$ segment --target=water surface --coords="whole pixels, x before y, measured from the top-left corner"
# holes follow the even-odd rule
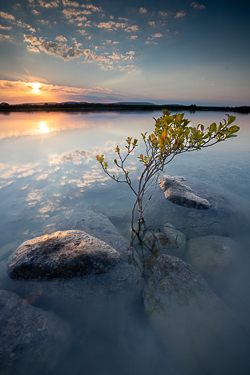
[[[30,233],[50,217],[72,208],[87,209],[106,214],[122,234],[130,240],[130,213],[134,198],[132,193],[125,184],[118,184],[108,178],[103,172],[95,159],[96,154],[105,154],[108,161],[116,157],[114,152],[116,145],[123,147],[128,135],[140,139],[140,132],[152,132],[154,125],[153,117],[159,117],[161,112],[143,113],[72,113],[55,112],[13,113],[0,115],[0,225],[1,229],[0,250],[0,261],[6,265],[7,259]],[[170,354],[165,352],[147,320],[140,300],[134,307],[129,307],[120,300],[112,305],[104,305],[100,311],[91,311],[82,318],[82,326],[78,328],[82,337],[77,336],[62,365],[59,364],[53,373],[80,375],[85,372],[89,375],[136,374],[193,374],[193,368],[179,363],[178,358],[170,358]],[[194,177],[220,191],[236,195],[242,205],[242,215],[248,212],[250,201],[250,116],[238,114],[236,124],[241,128],[237,137],[205,150],[177,156],[164,173],[171,175]],[[248,286],[250,281],[250,261],[249,257],[250,243],[249,233],[235,222],[234,239],[239,247],[236,265],[227,278],[210,285],[240,318],[246,331],[250,330],[250,295]],[[215,112],[185,113],[191,121],[191,125],[202,123],[206,126],[226,118],[225,113]],[[141,168],[136,158],[144,149],[141,141],[137,151],[127,163],[132,177],[136,180]],[[4,276],[1,282],[8,289],[8,279]],[[247,375],[250,371],[249,362],[243,366]],[[233,365],[233,373],[237,374],[237,360]],[[211,369],[200,373],[218,374]],[[220,364],[219,356],[210,360]]]

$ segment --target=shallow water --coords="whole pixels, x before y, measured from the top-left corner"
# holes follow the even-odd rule
[[[6,275],[5,271],[7,259],[31,232],[43,224],[46,219],[71,208],[88,209],[107,215],[121,233],[130,241],[130,213],[134,198],[131,192],[125,184],[117,184],[104,174],[94,158],[96,154],[105,154],[111,161],[115,156],[114,150],[117,144],[124,147],[127,136],[140,138],[140,132],[153,131],[154,121],[152,117],[159,117],[161,112],[137,113],[55,113],[36,112],[32,113],[20,113],[0,114],[0,225],[1,229],[0,258],[2,272],[0,278],[0,288],[11,289],[11,282]],[[171,374],[175,375],[208,374],[250,374],[250,363],[241,354],[239,348],[242,343],[242,352],[249,350],[250,310],[250,294],[248,285],[250,281],[250,239],[249,230],[239,220],[234,223],[225,222],[222,234],[230,229],[231,236],[237,243],[237,256],[230,270],[209,281],[211,289],[228,305],[242,325],[244,334],[238,332],[230,336],[227,330],[223,333],[225,341],[230,340],[229,348],[220,354],[213,349],[213,339],[207,343],[207,353],[212,353],[201,364],[191,350],[190,361],[179,355],[178,350],[167,350],[149,322],[145,313],[142,298],[132,303],[118,298],[109,302],[104,301],[97,307],[94,302],[70,321],[74,332],[74,339],[68,352],[51,374],[68,374],[79,375],[83,373],[90,375],[135,374]],[[250,116],[237,114],[237,124],[241,129],[237,137],[205,150],[177,156],[164,173],[171,175],[193,177],[209,185],[222,194],[233,196],[246,223],[250,221],[250,145]],[[224,113],[216,112],[198,112],[194,114],[186,113],[193,125],[217,123],[226,117]],[[135,180],[140,170],[135,156],[144,150],[141,145],[128,163],[132,178]],[[69,320],[70,312],[66,313],[55,307],[55,313]],[[39,300],[33,304],[48,310],[53,308]]]

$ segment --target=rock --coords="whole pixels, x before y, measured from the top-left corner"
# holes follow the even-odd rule
[[[167,353],[173,353],[173,356],[177,356],[178,360],[185,364],[186,373],[200,373],[200,368],[210,368],[214,366],[212,373],[215,373],[214,370],[218,370],[217,366],[222,364],[226,368],[220,369],[219,373],[230,373],[230,364],[228,364],[228,358],[238,357],[234,361],[241,361],[242,350],[237,351],[235,348],[236,343],[241,346],[239,337],[243,338],[244,334],[239,325],[223,302],[213,293],[204,279],[194,270],[192,266],[177,258],[161,254],[155,262],[152,272],[144,289],[144,304],[149,321],[159,336],[165,348]],[[215,363],[217,358],[220,364]],[[243,336],[238,335],[240,331]],[[212,365],[210,359],[213,358]],[[234,343],[232,348],[229,346]],[[216,355],[220,353],[219,357]]]
[[[189,238],[210,235],[232,236],[232,234],[237,235],[239,226],[244,230],[248,230],[250,224],[249,219],[249,202],[232,193],[214,187],[204,183],[194,178],[186,177],[187,184],[195,193],[209,201],[210,205],[209,209],[205,209],[199,210],[173,204],[164,196],[160,186],[156,186],[155,192],[145,210],[144,217],[148,225],[156,226],[157,223],[161,227],[164,223],[169,222],[178,230],[182,232]],[[149,191],[145,197],[145,202],[150,195]],[[234,225],[237,220],[238,226]]]
[[[184,254],[186,246],[186,235],[180,231],[176,230],[173,225],[169,223],[165,223],[164,226],[164,231],[167,237],[171,243],[168,243],[165,248],[165,251],[162,251],[162,253],[168,254],[170,249],[170,251],[173,255],[181,258]]]
[[[71,331],[69,325],[61,319],[57,317],[52,313],[43,311],[42,309],[33,307],[20,297],[12,292],[1,290],[0,293],[0,339],[1,343],[0,350],[0,369],[5,370],[9,374],[15,373],[22,374],[40,373],[40,366],[45,373],[52,370],[64,352],[68,349],[71,339]]]
[[[188,239],[187,246],[185,257],[185,260],[189,263],[199,272],[205,277],[209,277],[213,276],[220,271],[224,270],[229,268],[232,263],[234,250],[236,247],[236,243],[230,238],[221,236],[213,235]]]
[[[44,235],[49,235],[55,231],[85,231],[89,236],[95,237],[95,241],[102,241],[106,243],[106,248],[112,249],[112,254],[115,254],[114,259],[111,257],[106,258],[115,266],[110,267],[107,272],[101,273],[89,274],[82,276],[77,276],[69,279],[57,278],[48,280],[44,279],[11,279],[9,282],[9,289],[24,297],[36,302],[37,304],[45,302],[51,310],[58,309],[70,320],[75,320],[76,314],[81,315],[81,311],[85,312],[90,307],[96,308],[111,299],[114,300],[118,297],[129,303],[140,299],[144,282],[141,273],[142,266],[137,253],[125,238],[121,236],[114,226],[104,215],[95,213],[89,210],[71,210],[64,213],[52,217],[45,222],[43,226],[32,233],[31,237],[40,237]]]
[[[120,253],[120,254],[127,253],[130,246],[129,242],[123,237],[121,235],[115,227],[105,215],[88,210],[83,210],[73,209],[59,214],[50,218],[40,227],[36,230],[30,234],[29,238],[39,237],[45,234],[50,234],[57,231],[76,230],[80,230],[87,233],[92,236],[97,238],[100,240],[105,242]]]
[[[183,206],[190,208],[202,209],[206,209],[210,207],[210,203],[205,199],[198,196],[194,194],[193,190],[180,181],[180,176],[177,180],[175,177],[166,176],[159,180],[161,189],[165,192],[165,197],[170,201],[175,204]]]
[[[143,237],[142,243],[143,247],[143,250],[144,254],[152,254],[152,253],[156,256],[157,256],[162,253],[162,252],[166,245],[167,241],[166,237],[162,232],[146,231]]]
[[[178,258],[165,255],[162,255],[158,257],[152,270],[152,274],[144,290],[144,302],[148,316],[152,317],[157,316],[159,312],[166,314],[170,319],[173,313],[181,307],[192,310],[198,309],[202,311],[206,314],[211,312],[222,311],[226,312],[227,308],[216,295],[212,292],[204,279],[194,270],[192,266]],[[165,324],[169,324],[171,322],[166,320]],[[160,305],[156,302],[160,300]]]
[[[70,231],[59,231],[50,235],[46,235],[29,240],[20,245],[13,255],[9,258],[8,265],[9,274],[11,278],[22,278],[26,279],[31,278],[45,279],[58,278],[70,278],[92,274],[99,274],[106,273],[118,263],[120,259],[120,254],[110,246],[104,242],[81,231],[72,230]]]

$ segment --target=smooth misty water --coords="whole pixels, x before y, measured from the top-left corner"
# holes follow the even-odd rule
[[[109,180],[95,160],[95,154],[105,154],[110,161],[115,157],[114,150],[117,144],[123,146],[128,135],[140,139],[140,132],[153,131],[154,121],[152,117],[159,117],[161,112],[137,113],[56,113],[35,112],[33,113],[20,113],[0,114],[0,262],[2,272],[0,276],[0,288],[11,289],[11,283],[4,271],[8,258],[30,233],[41,225],[48,218],[71,208],[88,209],[107,215],[120,232],[130,241],[130,211],[134,199],[127,186]],[[72,344],[63,360],[52,373],[78,375],[148,374],[193,375],[194,371],[192,366],[180,362],[177,354],[169,353],[164,349],[159,338],[152,329],[144,313],[142,300],[129,306],[125,301],[120,301],[104,304],[98,309],[90,306],[74,327],[75,336]],[[249,215],[250,195],[250,115],[238,115],[236,123],[241,129],[237,137],[214,147],[201,151],[179,156],[170,164],[165,172],[170,175],[188,176],[197,178],[219,190],[231,193],[241,200],[242,208],[242,215]],[[226,276],[211,283],[211,287],[227,304],[237,316],[248,335],[250,328],[250,238],[249,231],[234,222],[233,238],[237,243],[238,256],[234,266]],[[185,113],[195,126],[199,123],[206,125],[221,121],[226,114],[218,112],[200,112],[193,114]],[[232,374],[250,374],[250,363],[240,364],[235,359],[231,365]],[[132,178],[136,178],[139,172],[136,156],[144,149],[139,147],[136,153],[128,163]],[[215,354],[208,360],[215,364],[215,368],[222,368],[226,357]],[[196,373],[224,375],[222,370],[218,371],[208,364],[206,368],[200,368]],[[40,302],[39,307],[51,309]],[[234,353],[234,342],[231,347]],[[59,316],[61,311],[55,311]]]

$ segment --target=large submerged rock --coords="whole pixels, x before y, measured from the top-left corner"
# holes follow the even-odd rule
[[[97,238],[100,240],[105,242],[121,254],[126,254],[130,246],[129,242],[120,234],[116,228],[105,215],[88,210],[83,210],[73,209],[61,213],[46,220],[44,224],[36,230],[30,234],[29,238],[39,237],[46,234],[52,234],[53,232],[71,230],[79,230],[87,233],[92,236]]]
[[[195,194],[191,188],[187,186],[182,182],[181,177],[176,177],[166,176],[159,180],[161,189],[163,190],[167,199],[173,203],[178,205],[183,206],[190,208],[202,209],[206,209],[210,207],[210,203],[206,199],[202,198]]]
[[[173,356],[177,355],[178,360],[183,362],[191,373],[200,373],[200,369],[204,367],[212,369],[211,373],[230,373],[231,368],[228,362],[228,358],[237,363],[243,361],[243,357],[247,358],[247,350],[238,350],[234,347],[237,345],[241,346],[244,335],[240,326],[234,318],[225,304],[212,291],[204,279],[194,270],[192,266],[177,258],[164,255],[160,255],[155,263],[151,275],[144,289],[144,304],[150,322],[158,334],[167,350],[168,353],[173,352]],[[218,352],[220,356],[217,364],[216,360]],[[223,368],[217,368],[222,364]]]
[[[0,297],[0,369],[4,370],[6,374],[32,374],[40,372],[41,367],[44,372],[51,371],[64,352],[69,348],[71,337],[71,330],[68,324],[54,314],[32,306],[16,294],[8,291],[0,290]]]
[[[233,259],[234,251],[236,248],[236,243],[230,238],[221,236],[213,235],[201,237],[194,238],[188,239],[187,246],[185,256],[185,260],[189,263],[199,272],[205,277],[209,277],[213,276],[217,273],[227,269],[231,266]]]
[[[46,235],[26,241],[21,245],[18,248],[8,261],[8,268],[10,277],[15,278],[22,278],[26,279],[31,278],[47,279],[58,278],[71,278],[85,275],[106,273],[118,263],[120,258],[120,254],[110,246],[104,242],[81,231],[72,230],[70,231],[62,231],[56,232],[50,235]]]
[[[43,300],[52,309],[58,308],[70,319],[77,314],[81,315],[80,311],[87,310],[89,305],[97,307],[110,299],[115,300],[118,296],[129,302],[140,298],[144,282],[141,271],[141,262],[136,252],[126,239],[120,234],[109,220],[104,215],[95,213],[89,210],[70,210],[49,219],[31,235],[32,239],[23,244],[9,259],[9,272],[12,277],[18,277],[18,279],[12,279],[9,283],[9,289],[24,297],[34,300],[38,303]],[[64,239],[70,240],[65,248],[59,240],[58,231],[60,234],[60,239],[65,231]],[[93,250],[84,251],[91,244]],[[24,254],[23,258],[19,260],[20,253]]]

